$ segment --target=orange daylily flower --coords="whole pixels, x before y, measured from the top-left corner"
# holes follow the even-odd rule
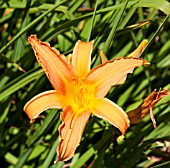
[[[65,56],[59,53],[59,51],[53,48],[47,43],[37,39],[36,35],[31,35],[28,39],[34,51],[38,61],[43,68],[48,78],[55,90],[46,91],[34,97],[25,105],[24,109],[32,123],[40,114],[40,113],[49,108],[62,108],[61,117],[62,123],[59,128],[60,139],[57,151],[58,155],[58,160],[66,161],[73,157],[75,151],[80,142],[85,126],[91,114],[104,119],[119,129],[123,136],[130,124],[126,113],[118,105],[106,98],[104,98],[105,96],[113,85],[120,85],[124,82],[128,73],[132,73],[135,68],[148,63],[148,62],[142,59],[130,57],[124,58],[123,57],[114,59],[98,66],[90,70],[91,62],[91,55],[93,47],[93,42],[83,42],[79,40],[76,44],[73,52],[71,62],[67,60]]]

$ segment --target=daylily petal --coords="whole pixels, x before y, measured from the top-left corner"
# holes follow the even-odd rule
[[[90,114],[90,112],[88,111],[84,111],[80,113],[76,113],[72,110],[71,106],[66,106],[61,114],[62,123],[59,128],[60,138],[59,145],[57,149],[58,157],[58,161],[62,160],[64,161],[68,160],[72,157],[73,157],[75,151],[80,142],[85,126],[89,118]]]
[[[36,56],[38,61],[43,68],[45,72],[51,83],[55,89],[59,94],[65,95],[67,90],[67,88],[72,81],[76,79],[74,71],[72,67],[67,61],[67,60],[64,55],[60,54],[59,51],[54,48],[50,47],[49,43],[43,42],[42,42],[38,39],[37,39],[36,35],[31,35],[28,39],[29,43],[31,44]]]
[[[58,94],[55,90],[49,90],[51,91],[46,91],[42,93],[41,93],[34,97],[29,101],[28,101],[24,107],[24,110],[30,119],[32,123],[37,117],[38,117],[40,113],[47,109],[52,108],[63,108],[64,106],[63,102],[62,104],[63,96]]]
[[[93,47],[93,42],[83,42],[79,40],[76,44],[74,50],[73,49],[72,63],[73,67],[76,71],[79,77],[84,78],[90,70],[91,62],[91,55]]]
[[[142,59],[138,58],[130,58],[124,57],[126,58],[121,57],[123,58],[116,58],[103,64],[98,66],[91,70],[85,79],[84,82],[86,84],[94,90],[94,96],[98,98],[102,98],[103,97],[107,94],[111,87],[111,86],[118,85],[124,83],[128,73],[132,73],[134,69],[135,68],[140,66],[144,64],[148,64],[148,62]]]
[[[113,125],[119,129],[122,133],[124,135],[126,131],[130,124],[130,122],[126,114],[123,110],[123,109],[119,107],[119,106],[108,99],[106,98],[102,98],[104,99],[97,100],[92,103],[94,103],[94,107],[90,110],[92,110],[91,113],[100,118],[102,118],[106,120]]]

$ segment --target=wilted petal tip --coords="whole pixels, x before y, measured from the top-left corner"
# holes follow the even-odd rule
[[[30,122],[31,123],[35,122],[35,119],[31,119]]]
[[[144,60],[144,65],[148,65],[149,67],[150,63],[146,60]]]

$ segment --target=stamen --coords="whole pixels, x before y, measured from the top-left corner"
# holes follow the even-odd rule
[[[77,83],[75,80],[73,83],[74,84],[73,86],[73,90],[75,105],[76,103],[78,110],[79,108],[79,112],[84,110],[89,104],[91,100],[92,94],[92,93],[86,85],[84,85],[84,78],[79,78]]]

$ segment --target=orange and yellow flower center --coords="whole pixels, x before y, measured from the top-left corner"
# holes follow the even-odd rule
[[[76,107],[77,105],[77,108],[81,111],[88,107],[90,103],[90,102],[92,99],[92,91],[84,84],[84,80],[82,79],[83,78],[79,79],[77,83],[75,81],[73,84],[73,94],[75,105]]]

